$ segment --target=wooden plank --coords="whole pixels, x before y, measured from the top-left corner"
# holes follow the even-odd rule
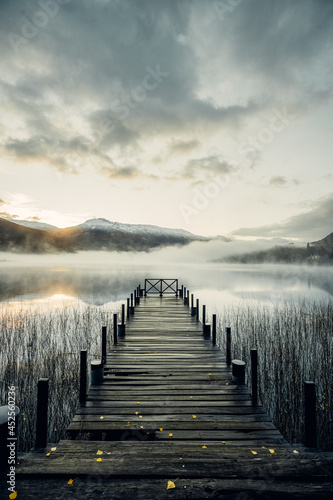
[[[178,499],[211,499],[215,498],[232,500],[249,499],[274,500],[305,499],[310,500],[331,498],[333,494],[333,485],[327,481],[319,483],[301,480],[281,480],[272,482],[267,479],[214,479],[180,478],[175,484],[176,490],[167,490],[166,486],[170,476],[158,479],[142,478],[127,479],[102,478],[98,481],[88,481],[82,477],[78,477],[70,487],[63,479],[48,478],[46,490],[44,480],[34,479],[30,480],[18,478],[17,488],[21,497],[27,500],[34,500],[40,497],[40,492],[43,491],[43,500],[73,500],[73,498],[97,498],[103,500],[122,500],[130,498],[144,500],[166,500],[171,498]],[[70,479],[68,474],[65,479]]]

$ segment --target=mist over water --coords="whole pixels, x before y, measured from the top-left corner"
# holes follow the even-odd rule
[[[125,300],[138,284],[144,286],[144,278],[168,278],[179,279],[179,285],[183,284],[202,301],[215,308],[222,304],[245,300],[271,302],[284,298],[307,298],[313,300],[333,295],[333,268],[271,264],[252,265],[211,263],[212,260],[234,253],[263,248],[263,242],[226,242],[217,240],[209,242],[196,242],[184,247],[172,247],[148,252],[83,252],[75,254],[38,255],[0,254],[0,300],[33,301],[52,300],[51,306],[61,303],[62,299],[72,300],[77,299],[89,304],[101,305],[120,300]]]

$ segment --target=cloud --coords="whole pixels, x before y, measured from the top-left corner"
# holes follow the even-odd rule
[[[229,174],[236,171],[236,167],[233,166],[226,161],[220,156],[216,155],[212,155],[212,156],[194,159],[189,160],[186,165],[182,173],[182,178],[191,179],[198,178],[199,175],[209,176],[213,176]]]
[[[15,214],[11,214],[7,212],[0,212],[0,218],[9,219],[14,219],[19,218],[19,215]]]
[[[316,239],[320,239],[333,232],[333,195],[327,199],[318,202],[314,208],[306,212],[289,218],[279,223],[275,223],[252,228],[240,228],[232,232],[230,236],[272,237],[301,238],[307,241],[312,241]]]
[[[288,183],[287,179],[283,176],[274,176],[270,178],[269,182],[269,186],[276,187],[282,187],[288,184]]]
[[[139,175],[140,171],[135,167],[131,166],[123,167],[116,167],[118,166],[111,167],[107,166],[104,166],[99,169],[100,173],[104,176],[110,179],[128,179],[133,178]]]
[[[214,7],[215,2],[155,0],[84,0],[59,6],[59,12],[16,50],[10,42],[9,33],[22,36],[22,10],[30,21],[41,8],[41,2],[1,2],[0,34],[3,43],[0,67],[0,99],[5,102],[8,115],[17,121],[1,140],[5,152],[24,162],[38,161],[65,174],[81,173],[87,165],[94,167],[96,173],[110,179],[127,179],[151,176],[165,178],[165,164],[177,160],[176,155],[198,156],[187,161],[178,179],[200,180],[203,175],[231,173],[233,166],[207,153],[214,139],[223,148],[226,137],[232,135],[237,145],[243,129],[252,125],[255,131],[262,117],[281,105],[304,112],[309,108],[324,104],[331,95],[331,35],[333,27],[333,3],[325,0],[280,1],[268,2],[261,0],[243,1],[234,7],[223,23]],[[274,174],[269,182],[271,187],[285,187],[288,181]],[[5,115],[0,121],[0,127],[8,124]]]
[[[283,176],[274,176],[269,179],[268,185],[269,187],[273,187],[280,188],[285,187],[291,184],[296,185],[298,185],[302,182],[297,179],[293,178],[295,179],[290,180]]]
[[[168,151],[169,155],[178,154],[182,155],[191,153],[192,151],[196,149],[200,146],[200,142],[196,139],[186,141],[182,140],[173,140],[169,146]]]

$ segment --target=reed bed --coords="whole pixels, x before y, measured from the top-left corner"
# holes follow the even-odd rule
[[[333,406],[332,383],[333,329],[333,301],[329,299],[321,302],[310,302],[302,299],[298,302],[288,301],[280,301],[272,305],[257,304],[257,306],[240,304],[235,306],[220,309],[218,317],[218,343],[223,351],[225,347],[225,326],[232,326],[232,357],[246,362],[248,380],[250,380],[250,349],[255,347],[258,351],[259,396],[264,406],[270,413],[275,424],[290,443],[301,443],[304,417],[303,382],[310,379],[316,383],[317,403],[317,427],[319,448],[326,451],[333,449]]]
[[[312,379],[316,384],[318,407],[318,443],[320,448],[327,451],[333,449],[332,357],[333,353],[333,302],[329,299],[323,302],[291,301],[278,301],[270,305],[261,303],[253,304],[239,303],[226,307],[220,307],[216,310],[218,331],[217,341],[223,352],[225,348],[225,326],[232,326],[232,357],[246,360],[249,380],[250,348],[257,348],[259,360],[259,396],[264,406],[270,413],[274,422],[291,444],[302,441],[303,417],[303,381]],[[61,307],[54,309],[40,307],[27,309],[22,306],[12,307],[3,304],[0,309],[1,348],[0,353],[0,405],[7,404],[7,390],[9,385],[16,385],[17,404],[20,409],[19,440],[19,451],[28,451],[35,444],[37,382],[40,377],[49,377],[49,443],[66,437],[66,429],[75,412],[78,403],[79,383],[79,358],[81,349],[88,349],[88,364],[92,358],[101,356],[101,325],[107,325],[109,334],[112,330],[113,312],[119,312],[120,303],[114,302],[103,306],[85,305],[81,302],[71,303],[64,301]]]
[[[48,442],[55,442],[66,436],[66,429],[75,412],[78,403],[80,351],[86,348],[88,352],[88,364],[92,358],[101,356],[101,327],[106,324],[111,333],[113,314],[120,307],[115,303],[100,307],[79,303],[70,305],[65,301],[61,307],[54,310],[42,307],[27,309],[22,306],[12,307],[4,305],[0,308],[1,349],[0,354],[0,405],[7,404],[7,386],[16,385],[16,403],[20,410],[18,444],[19,451],[29,451],[35,444],[37,387],[38,379],[44,377],[49,378],[49,387]]]

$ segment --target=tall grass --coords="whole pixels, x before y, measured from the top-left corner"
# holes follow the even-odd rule
[[[86,306],[81,303],[71,304],[64,302],[62,307],[54,310],[47,308],[27,309],[19,306],[14,308],[4,305],[0,308],[1,349],[0,354],[0,405],[7,404],[7,387],[15,384],[17,405],[20,409],[18,442],[20,451],[28,451],[35,443],[37,386],[38,378],[49,377],[49,389],[48,442],[56,442],[65,436],[65,432],[78,404],[80,349],[88,349],[88,364],[92,357],[101,357],[101,325],[108,325],[108,331],[111,332],[112,315],[119,306]]]
[[[232,357],[246,361],[248,380],[250,380],[250,348],[258,349],[259,367],[259,394],[265,408],[269,411],[274,422],[290,443],[299,443],[302,439],[304,416],[304,404],[303,383],[307,380],[315,381],[317,396],[317,411],[318,445],[322,450],[333,450],[333,406],[332,383],[333,329],[333,301],[329,299],[324,302],[308,302],[304,300],[297,302],[284,301],[275,304],[271,307],[267,305],[258,305],[254,307],[239,305],[222,309],[218,317],[219,333],[218,343],[224,351],[225,345],[224,326],[232,326]]]
[[[291,443],[299,443],[302,438],[303,414],[303,381],[312,380],[316,383],[318,407],[318,443],[322,450],[333,450],[332,356],[333,352],[333,302],[329,300],[324,302],[284,302],[278,301],[271,306],[259,303],[255,306],[242,304],[218,308],[218,343],[224,352],[225,346],[225,326],[232,326],[232,357],[246,360],[249,378],[250,348],[257,348],[259,359],[259,396],[277,426]],[[101,325],[107,325],[110,333],[112,326],[112,315],[119,310],[119,302],[101,306],[85,305],[79,301],[74,304],[64,302],[59,309],[11,307],[5,304],[0,307],[1,350],[0,355],[0,405],[7,404],[7,390],[10,385],[16,385],[17,403],[20,409],[19,451],[28,451],[35,443],[37,382],[40,377],[50,378],[48,437],[48,442],[56,442],[66,436],[66,429],[75,412],[78,403],[79,377],[79,358],[81,349],[88,349],[88,361],[101,355]]]

